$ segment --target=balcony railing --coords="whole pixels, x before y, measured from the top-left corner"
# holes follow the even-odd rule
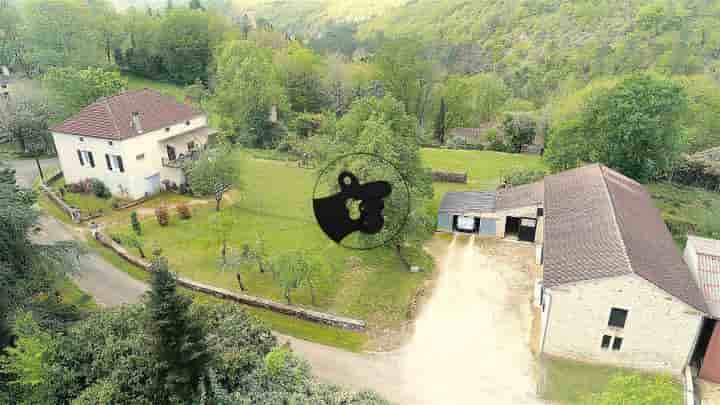
[[[165,167],[182,169],[187,167],[190,163],[197,160],[200,154],[196,149],[188,154],[182,154],[178,155],[176,159],[170,159],[166,157],[162,157],[162,165]]]

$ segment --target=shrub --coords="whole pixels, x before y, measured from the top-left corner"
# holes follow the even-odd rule
[[[512,152],[512,147],[509,145],[507,145],[501,141],[496,139],[496,140],[491,143],[488,148],[488,150],[500,152]]]
[[[160,226],[165,226],[169,225],[169,213],[167,208],[163,205],[156,208],[155,213],[158,222]]]
[[[515,186],[532,183],[542,179],[547,174],[545,170],[541,169],[526,168],[520,167],[515,167],[504,172],[502,176],[502,182],[509,185]]]
[[[142,234],[142,230],[141,225],[138,218],[137,212],[133,211],[130,215],[131,222],[131,226],[134,233],[138,236]]]
[[[184,220],[189,219],[191,218],[192,214],[190,208],[184,203],[178,203],[175,208],[180,218]]]
[[[109,189],[101,180],[93,178],[89,182],[90,186],[90,190],[93,194],[99,198],[106,199],[110,198],[111,194]]]

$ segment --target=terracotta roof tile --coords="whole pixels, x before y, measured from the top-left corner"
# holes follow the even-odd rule
[[[175,98],[164,95],[152,89],[144,89],[133,91],[128,91],[114,96],[102,98],[89,105],[73,116],[50,129],[52,132],[117,140],[126,139],[146,133],[202,115],[202,112],[191,106],[177,102]],[[132,124],[133,120],[133,113],[138,113],[140,125],[142,132],[138,131]]]
[[[544,284],[548,287],[580,281],[619,276],[634,273],[700,311],[707,312],[707,307],[701,293],[650,196],[640,184],[608,168],[595,164],[545,177],[545,211]]]

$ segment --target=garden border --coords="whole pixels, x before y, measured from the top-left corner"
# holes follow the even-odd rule
[[[79,223],[83,221],[80,210],[70,206],[52,191],[53,190],[44,183],[40,183],[40,188],[49,198],[51,202],[58,206],[61,210],[67,214],[74,223]]]
[[[215,296],[219,298],[273,311],[310,321],[350,330],[361,331],[366,329],[365,321],[330,314],[281,303],[263,298],[240,293],[236,293],[223,289],[206,285],[183,277],[177,277],[178,284],[195,291]],[[106,235],[98,231],[94,231],[95,239],[101,244],[114,252],[129,263],[147,272],[151,272],[151,266],[149,262],[133,256],[125,249]]]

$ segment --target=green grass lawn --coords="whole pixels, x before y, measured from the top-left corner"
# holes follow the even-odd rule
[[[64,194],[64,199],[67,204],[73,207],[80,209],[83,215],[90,215],[98,213],[106,214],[112,212],[111,198],[104,199],[98,197],[91,193],[73,193],[66,191]],[[61,179],[52,185],[52,187],[58,195],[62,195],[59,190],[65,186],[65,179]]]
[[[543,399],[562,405],[587,404],[590,396],[606,391],[611,378],[620,372],[639,376],[645,384],[652,385],[657,375],[639,373],[614,367],[593,365],[566,360],[546,357],[542,362],[544,368],[541,395]],[[678,400],[668,402],[667,405],[681,405],[683,401],[683,388],[680,382],[673,384],[674,397]]]
[[[435,214],[444,194],[449,191],[484,190],[492,190],[500,184],[501,176],[505,171],[516,167],[533,168],[545,168],[541,158],[535,155],[515,154],[487,151],[457,150],[430,148],[423,148],[422,153],[423,163],[434,170],[457,172],[468,172],[468,184],[448,183],[434,183],[434,189],[435,195],[432,203],[429,208]]]
[[[357,251],[344,249],[328,239],[316,225],[310,204],[316,173],[277,161],[253,159],[240,150],[237,154],[245,159],[237,165],[244,183],[242,189],[232,193],[232,204],[225,202],[223,209],[232,211],[236,222],[229,238],[231,247],[238,252],[244,243],[254,245],[259,233],[264,237],[269,257],[275,257],[286,252],[303,250],[316,257],[323,267],[322,275],[317,278],[317,300],[314,307],[321,310],[367,320],[374,329],[392,327],[406,319],[407,308],[413,294],[432,270],[432,259],[421,250],[408,250],[407,255],[411,262],[429,271],[422,273],[407,273],[392,249],[378,249],[370,251]],[[154,244],[161,247],[173,270],[191,279],[239,292],[234,271],[221,272],[217,265],[220,249],[220,240],[214,235],[211,218],[214,213],[214,204],[191,206],[194,216],[188,220],[180,220],[171,208],[171,221],[169,227],[160,227],[153,215],[142,220],[144,244],[148,252]],[[256,266],[248,264],[240,267],[248,293],[282,301],[283,297],[281,289],[271,273],[260,273]],[[293,303],[313,307],[309,289],[302,288],[292,293]],[[126,232],[130,228],[126,220],[110,225],[109,232]]]
[[[184,101],[185,93],[183,87],[173,83],[157,81],[130,74],[123,74],[123,77],[128,80],[128,89],[133,90],[147,88],[151,88],[159,91],[164,94],[176,97],[180,102]]]
[[[202,294],[182,287],[181,292],[193,298],[194,301],[202,303],[220,303],[224,305],[239,305],[249,313],[262,321],[271,329],[284,334],[302,339],[357,352],[362,350],[369,338],[366,334],[335,328],[276,313],[271,311],[239,304],[235,304],[206,294]],[[134,278],[149,283],[151,278],[149,273],[130,264],[109,250],[105,248],[96,241],[91,239],[88,243],[88,248],[96,252],[115,267],[127,273]]]
[[[711,212],[716,213],[720,211],[720,193],[707,191],[702,189],[666,183],[655,183],[646,186],[653,197],[671,231],[676,242],[680,247],[684,248],[687,233],[692,233],[700,236],[713,237],[711,233],[720,231],[720,229],[713,230],[708,228],[707,217]]]

